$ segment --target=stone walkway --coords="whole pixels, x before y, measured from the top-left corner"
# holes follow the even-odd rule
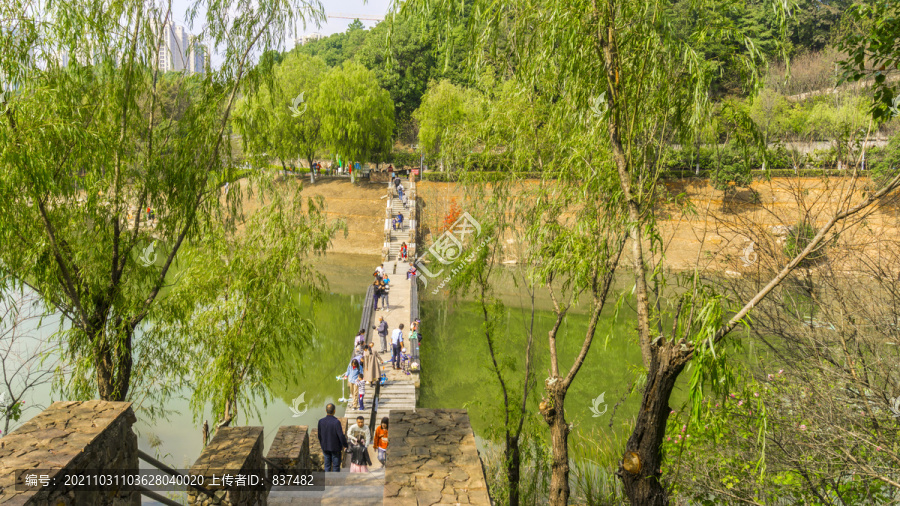
[[[411,318],[411,280],[407,279],[408,262],[400,262],[398,258],[401,244],[405,242],[410,246],[414,231],[408,218],[410,213],[395,195],[386,203],[385,214],[389,208],[393,217],[402,212],[405,218],[402,230],[390,232],[388,259],[384,263],[384,268],[390,281],[389,309],[374,311],[369,326],[377,326],[380,317],[384,318],[388,325],[387,350],[382,350],[380,336],[374,331],[370,332],[370,342],[375,342],[375,348],[384,362],[384,370],[388,379],[387,384],[380,389],[378,408],[375,415],[376,425],[393,410],[415,412],[419,379],[418,373],[407,374],[400,369],[394,369],[390,362],[390,335],[402,322],[404,339],[407,345]],[[369,446],[369,454],[373,464],[367,474],[349,473],[347,466],[339,473],[326,473],[326,484],[324,492],[272,489],[268,497],[268,505],[355,505],[364,506],[384,504],[385,470],[381,466],[373,449]],[[364,401],[365,410],[360,411],[350,404],[344,414],[348,425],[354,423],[357,416],[364,416],[366,424],[370,424],[375,387],[367,385]],[[415,207],[414,184],[404,182],[404,186],[410,186],[408,195],[410,209]]]
[[[370,341],[375,341],[375,349],[380,351],[388,381],[386,386],[381,388],[379,405],[376,415],[376,420],[389,415],[390,411],[396,409],[415,409],[419,382],[419,373],[407,374],[400,369],[394,369],[390,363],[390,336],[400,324],[404,325],[403,334],[407,346],[410,326],[411,312],[410,298],[412,281],[407,278],[408,263],[399,261],[398,256],[401,243],[406,242],[409,246],[412,233],[409,220],[405,218],[402,231],[391,231],[390,242],[390,256],[384,264],[384,268],[390,280],[389,309],[374,311],[370,326],[376,326],[382,316],[388,324],[389,333],[387,340],[388,350],[382,350],[381,339],[375,331],[370,333]],[[360,414],[366,418],[367,424],[371,417],[372,400],[375,388],[367,387],[364,405],[367,409],[363,411],[348,408],[345,416],[352,421]],[[402,213],[406,218],[410,212],[403,207],[398,197],[394,196],[390,202],[392,216]],[[415,206],[414,188],[409,188],[409,205],[411,209]]]

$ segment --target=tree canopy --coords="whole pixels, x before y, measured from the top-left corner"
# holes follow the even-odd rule
[[[328,68],[322,59],[292,52],[286,55],[281,62],[275,65],[272,80],[262,85],[257,92],[243,97],[236,106],[234,122],[249,154],[278,159],[284,165],[286,160],[305,158],[311,166],[317,152],[322,146],[319,86],[326,74]]]
[[[0,73],[14,87],[4,98],[0,137],[0,264],[4,279],[31,285],[51,310],[58,311],[68,324],[60,335],[66,360],[74,364],[74,372],[62,383],[71,399],[127,400],[135,385],[152,381],[159,362],[144,359],[136,368],[135,359],[141,354],[135,332],[145,320],[157,318],[158,299],[181,246],[202,237],[210,219],[222,207],[235,207],[241,195],[235,190],[223,201],[220,187],[237,176],[230,155],[228,124],[239,90],[252,91],[272,65],[254,66],[250,56],[283,46],[283,34],[296,22],[319,19],[320,5],[299,0],[233,11],[229,5],[214,2],[193,5],[205,14],[204,37],[220,49],[221,65],[198,77],[174,78],[173,87],[160,85],[159,72],[150,62],[158,62],[160,47],[154,29],[172,7],[133,0],[109,4],[70,0],[46,4],[42,18],[35,18],[30,1],[13,1],[0,4],[0,18],[17,22],[15,30],[0,30]],[[155,255],[141,255],[150,248],[159,247]],[[150,220],[146,208],[152,208],[154,219]],[[164,89],[172,101],[160,97]]]
[[[322,136],[326,147],[334,154],[351,161],[362,160],[377,160],[382,156],[390,152],[394,127],[394,108],[388,92],[379,86],[375,74],[358,63],[347,62],[341,66],[331,69],[320,83],[315,110],[321,116]]]

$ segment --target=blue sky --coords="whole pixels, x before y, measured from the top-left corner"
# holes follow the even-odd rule
[[[391,5],[391,0],[371,0],[367,1],[359,0],[323,0],[325,14],[355,15],[364,16],[385,16]],[[298,36],[304,34],[309,34],[317,32],[326,35],[345,31],[353,19],[329,18],[320,26],[308,26],[302,32],[298,32]],[[173,0],[173,14],[177,23],[187,26],[184,15],[192,0]],[[366,27],[370,28],[375,25],[375,21],[361,20]],[[289,37],[286,49],[293,48],[293,40]],[[199,27],[189,28],[191,33],[200,32]]]

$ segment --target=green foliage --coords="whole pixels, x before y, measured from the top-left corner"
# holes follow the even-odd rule
[[[222,63],[207,74],[189,78],[160,76],[145,62],[156,62],[158,40],[151,27],[171,6],[130,0],[109,4],[78,0],[48,3],[37,18],[30,2],[16,0],[0,3],[0,20],[17,19],[15,30],[0,30],[0,75],[18,91],[5,96],[0,134],[0,263],[4,274],[29,284],[40,294],[49,311],[59,311],[64,322],[61,334],[65,359],[74,364],[73,374],[59,381],[70,399],[127,400],[134,385],[151,385],[169,363],[136,356],[136,332],[145,320],[154,318],[157,301],[181,245],[200,239],[214,214],[225,207],[236,208],[241,198],[238,188],[222,200],[220,184],[233,178],[234,164],[230,158],[228,122],[238,90],[253,90],[271,69],[271,58],[251,70],[250,57],[280,46],[288,27],[303,20],[316,21],[319,4],[291,0],[277,5],[266,3],[254,9],[231,9],[230,3],[194,4],[187,18],[194,19],[197,7],[206,7],[204,35],[217,49]],[[164,246],[158,263],[140,261],[141,250],[154,241]],[[154,208],[157,220],[149,226],[140,209]],[[69,63],[58,59],[63,51],[71,56]]]
[[[895,177],[900,169],[900,136],[894,136],[884,148],[878,149],[873,149],[868,152],[868,167],[873,189],[880,189]]]
[[[713,505],[731,502],[735,496],[760,504],[780,504],[782,500],[795,504],[831,504],[823,499],[823,490],[827,498],[835,493],[847,504],[891,504],[894,491],[890,485],[869,475],[853,473],[851,468],[826,459],[817,460],[803,454],[821,451],[823,443],[836,443],[856,461],[874,464],[880,460],[879,450],[858,442],[849,446],[841,436],[822,433],[823,429],[815,426],[815,421],[804,416],[792,408],[801,385],[790,382],[783,370],[765,375],[764,380],[747,377],[724,397],[703,399],[700,419],[688,420],[680,413],[670,417],[663,448],[667,457],[664,473],[676,496],[697,504]],[[837,448],[825,448],[825,456]]]
[[[24,406],[24,401],[18,401],[8,405],[0,405],[0,420],[6,420],[19,421],[21,417]],[[0,397],[0,399],[5,399],[5,397]]]
[[[797,0],[793,14],[789,20],[788,37],[793,46],[791,52],[796,53],[820,50],[832,43],[844,14],[852,4],[853,0]]]
[[[609,431],[594,429],[575,440],[572,446],[572,478],[573,502],[592,506],[621,505],[627,501],[621,481],[616,474],[618,466],[619,451],[625,444],[625,438],[622,433],[630,432],[633,427],[627,427],[627,430],[610,435]]]
[[[331,69],[318,86],[316,112],[321,115],[322,135],[325,145],[332,153],[350,161],[379,161],[390,152],[392,135],[394,130],[394,109],[389,93],[379,86],[375,74],[358,63],[348,62],[340,67]]]
[[[359,26],[342,33],[338,33],[316,40],[311,41],[304,45],[295,47],[291,52],[299,53],[320,58],[330,67],[338,67],[352,59],[364,44],[370,32]]]
[[[419,153],[413,152],[394,150],[385,158],[384,163],[392,164],[395,168],[408,167],[419,167],[421,160]]]
[[[432,161],[437,159],[448,158],[448,163],[458,160],[475,148],[476,143],[469,132],[484,118],[481,112],[481,98],[476,91],[455,85],[446,79],[431,85],[422,100],[421,106],[412,114],[419,124],[419,145],[428,160]]]
[[[271,84],[264,84],[257,92],[246,95],[235,107],[234,124],[242,139],[248,155],[284,161],[303,157],[311,164],[317,151],[322,145],[319,85],[327,70],[324,62],[320,59],[297,53],[288,53],[275,68]]]
[[[395,116],[399,125],[409,121],[413,113],[419,106],[431,78],[437,71],[437,62],[430,34],[422,30],[419,25],[396,16],[392,16],[372,29],[356,56],[356,60],[375,73],[380,86],[389,92],[395,108]]]
[[[810,223],[806,221],[802,221],[790,228],[783,247],[784,253],[788,258],[793,259],[809,245],[819,231]],[[800,267],[808,267],[825,258],[826,254],[827,243],[822,243],[799,264]]]
[[[274,379],[290,376],[285,357],[301,355],[315,333],[315,325],[303,312],[298,300],[300,292],[317,299],[325,288],[325,280],[310,262],[313,257],[324,253],[341,224],[327,220],[323,200],[304,200],[300,194],[301,186],[291,182],[294,191],[284,196],[272,191],[273,200],[255,212],[237,233],[229,233],[229,227],[215,226],[185,256],[187,267],[179,273],[179,280],[162,304],[170,317],[156,323],[153,335],[147,337],[158,341],[179,340],[179,349],[186,351],[183,366],[193,381],[191,404],[195,420],[201,420],[208,404],[219,421],[232,418],[240,412],[249,412],[260,398],[264,404],[271,399]]]
[[[874,96],[871,111],[874,119],[885,119],[897,116],[900,102],[896,80],[888,80],[888,73],[894,70],[900,69],[900,53],[896,48],[896,42],[900,36],[900,5],[896,2],[879,2],[858,2],[846,12],[849,18],[861,28],[857,31],[850,31],[838,40],[838,47],[847,54],[847,59],[840,62],[844,81],[855,82],[869,78],[873,79]]]

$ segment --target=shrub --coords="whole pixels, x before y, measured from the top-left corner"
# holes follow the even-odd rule
[[[879,189],[895,177],[900,169],[900,136],[895,136],[889,141],[888,145],[883,148],[869,150],[868,165],[871,181],[872,189]]]
[[[793,258],[805,249],[816,235],[817,231],[809,222],[802,221],[791,228],[785,241],[784,246],[784,252],[789,258]],[[808,267],[825,258],[825,248],[826,244],[822,243],[817,250],[810,253],[798,266]]]

